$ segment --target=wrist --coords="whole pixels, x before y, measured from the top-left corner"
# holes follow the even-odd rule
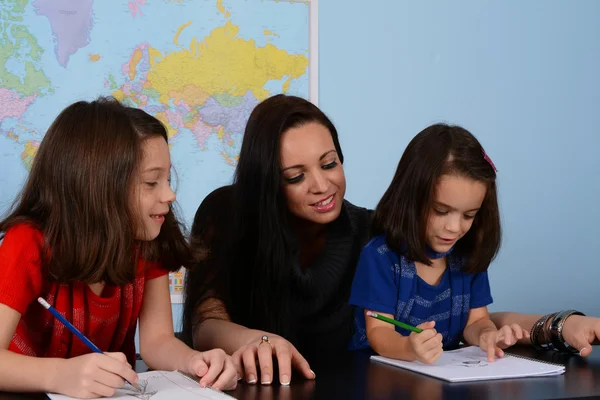
[[[39,375],[41,387],[40,386],[40,391],[48,393],[60,393],[60,387],[59,387],[60,378],[63,374],[62,372],[68,362],[68,359],[54,358],[49,358],[44,360],[40,359],[44,365],[42,365],[42,369],[46,371]],[[45,363],[42,361],[46,361]]]

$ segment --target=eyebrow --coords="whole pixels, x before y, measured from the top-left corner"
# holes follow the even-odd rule
[[[328,154],[332,153],[336,153],[337,155],[337,151],[335,150],[329,150],[321,155],[319,159],[319,161],[320,161],[325,158]],[[301,168],[305,165],[298,164],[293,166],[287,167],[281,170],[281,172],[283,172],[290,169]]]
[[[152,167],[147,169],[146,169],[141,172],[143,173],[147,173],[157,171],[165,171],[165,168],[161,167]]]
[[[458,211],[457,209],[441,202],[439,202],[435,201],[434,204],[439,206],[447,208],[453,211]],[[481,210],[479,209],[481,208],[477,208],[473,209],[465,211],[465,213],[477,211]]]

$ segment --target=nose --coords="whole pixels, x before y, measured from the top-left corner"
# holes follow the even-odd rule
[[[164,190],[162,198],[162,202],[171,204],[171,203],[175,202],[176,198],[176,195],[169,185],[167,185],[165,190]]]
[[[460,220],[461,216],[457,214],[456,215],[452,214],[450,215],[449,215],[445,221],[444,228],[447,232],[455,233],[459,232],[460,228]]]
[[[314,193],[326,193],[328,189],[329,185],[329,182],[322,172],[323,171],[319,169],[318,171],[313,173],[313,178],[311,184],[311,192]]]

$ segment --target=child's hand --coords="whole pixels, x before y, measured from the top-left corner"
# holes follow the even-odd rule
[[[132,383],[137,383],[139,377],[127,362],[126,356],[122,353],[93,353],[60,361],[59,367],[55,369],[55,374],[52,378],[52,386],[49,391],[77,398],[86,398],[109,397],[115,394],[116,389],[123,387],[126,380]]]
[[[230,357],[222,349],[214,349],[209,351],[199,352],[194,351],[195,354],[190,358],[188,366],[188,371],[193,374],[201,378],[199,383],[203,387],[209,386],[216,389],[223,390],[232,390],[236,388],[238,379],[237,372]]]
[[[493,362],[495,356],[499,357],[503,357],[504,353],[502,349],[504,349],[513,345],[520,339],[529,337],[529,332],[525,330],[516,324],[502,326],[500,329],[486,329],[481,332],[479,340],[479,345],[481,349],[487,352],[488,357],[488,361]]]
[[[424,331],[420,333],[412,332],[409,337],[409,342],[417,360],[427,364],[433,364],[441,356],[443,352],[442,335],[432,328],[435,326],[435,321],[429,321],[416,326]]]

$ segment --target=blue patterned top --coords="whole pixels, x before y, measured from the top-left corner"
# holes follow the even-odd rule
[[[389,249],[386,243],[385,236],[381,235],[374,238],[363,248],[355,275],[349,302],[357,307],[355,313],[355,332],[349,347],[353,350],[370,347],[366,335],[364,309],[393,315],[396,320],[415,326],[432,319],[436,322],[435,329],[442,334],[444,348],[456,347],[460,342],[470,309],[487,306],[493,302],[487,272],[472,274],[461,272],[464,261],[461,257],[451,254],[447,254],[447,267],[439,284],[435,286],[430,285],[417,276],[415,263]],[[396,326],[397,331],[403,335],[408,336],[410,332]]]

